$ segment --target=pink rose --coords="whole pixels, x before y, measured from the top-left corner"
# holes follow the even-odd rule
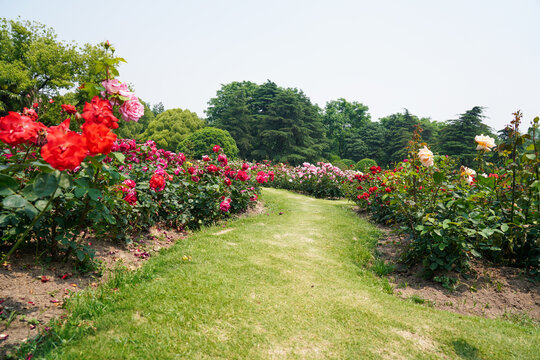
[[[111,79],[113,80],[106,80],[102,82],[102,84],[105,88],[106,92],[110,95],[118,95],[127,97],[131,97],[133,95],[132,94],[129,90],[129,89],[125,83],[122,83],[116,79]]]
[[[144,106],[141,104],[136,96],[132,96],[130,100],[125,102],[120,106],[119,110],[122,116],[122,119],[126,121],[138,121],[140,117],[144,116]]]

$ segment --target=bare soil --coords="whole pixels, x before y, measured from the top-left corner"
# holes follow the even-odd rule
[[[425,279],[422,275],[423,269],[421,265],[408,267],[399,261],[409,242],[402,237],[393,233],[390,227],[378,226],[383,234],[377,245],[377,251],[381,259],[394,266],[394,271],[387,276],[388,280],[394,286],[394,294],[401,298],[457,313],[492,318],[503,318],[514,321],[540,324],[540,283],[526,276],[522,270],[517,268],[501,266],[495,266],[485,261],[476,260],[472,263],[470,276],[464,276],[458,273],[448,274],[457,278],[457,282],[453,286],[453,290],[443,287],[441,283]]]
[[[22,342],[37,335],[39,331],[44,329],[51,319],[66,316],[63,306],[64,301],[73,294],[88,287],[97,287],[99,283],[105,281],[113,269],[118,266],[124,266],[131,270],[137,269],[151,256],[161,249],[172,246],[176,241],[186,238],[186,233],[153,227],[143,239],[129,244],[112,243],[108,241],[89,237],[84,240],[96,251],[95,260],[98,266],[94,271],[83,273],[77,271],[72,263],[57,262],[48,264],[35,262],[33,254],[25,253],[19,253],[12,257],[9,262],[0,268],[0,320],[0,355],[0,359],[4,358],[8,351]]]

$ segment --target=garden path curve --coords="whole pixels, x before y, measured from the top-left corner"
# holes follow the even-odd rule
[[[65,329],[65,337],[71,339],[58,349],[47,354],[50,358],[141,359],[327,359],[377,359],[422,358],[431,359],[532,358],[539,353],[538,332],[501,321],[452,314],[401,300],[383,291],[384,281],[366,270],[378,235],[377,229],[356,215],[345,201],[319,200],[281,190],[265,189],[262,197],[265,202],[265,212],[201,231],[154,257],[136,275],[126,275],[113,285],[119,290],[83,298],[75,308],[73,321],[97,330],[87,330],[84,336],[76,335],[82,326]]]

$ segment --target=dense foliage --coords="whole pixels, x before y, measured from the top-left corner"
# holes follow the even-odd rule
[[[234,140],[226,130],[224,130],[212,127],[207,127],[196,131],[190,135],[180,143],[179,147],[180,151],[184,152],[190,158],[198,159],[207,153],[208,149],[217,144],[221,147],[223,152],[232,159],[236,159],[238,155],[238,149]]]
[[[468,271],[471,258],[484,258],[492,262],[526,268],[532,275],[537,274],[540,265],[540,189],[538,134],[538,117],[534,120],[528,132],[523,134],[518,131],[522,116],[516,112],[516,117],[507,129],[508,141],[497,147],[492,137],[477,134],[468,146],[473,149],[476,141],[476,170],[460,165],[453,157],[434,155],[421,140],[419,126],[413,132],[413,140],[409,142],[407,155],[394,169],[384,170],[379,166],[373,165],[366,171],[342,171],[332,165],[320,163],[316,166],[309,164],[294,168],[281,164],[274,167],[276,177],[273,186],[294,190],[320,197],[336,197],[344,194],[362,208],[370,212],[376,221],[397,225],[400,231],[408,235],[410,240],[404,259],[411,264],[422,262],[427,274],[448,284],[449,278],[445,275],[450,271]],[[489,161],[493,156],[499,156],[496,163]]]
[[[318,106],[312,104],[309,98],[302,91],[295,89],[278,87],[275,83],[269,81],[261,85],[248,82],[234,82],[223,86],[218,92],[216,97],[210,100],[207,112],[209,124],[228,131],[237,143],[240,158],[260,160],[267,159],[295,164],[299,164],[305,161],[314,161],[321,157],[326,141]]]
[[[171,151],[179,151],[179,144],[192,133],[204,127],[205,125],[204,121],[199,118],[197,114],[188,110],[176,109],[170,109],[158,114],[154,119],[150,120],[144,130],[144,133],[139,136],[140,140],[152,140],[156,142],[159,147]]]
[[[87,84],[71,97],[76,104],[78,99],[87,98],[82,111],[72,104],[59,104],[60,115],[51,126],[39,121],[39,103],[18,113],[11,111],[0,119],[0,230],[2,234],[0,246],[6,252],[3,259],[10,256],[20,245],[33,245],[37,254],[68,258],[74,254],[80,263],[86,263],[93,255],[85,240],[87,235],[102,236],[112,239],[125,239],[157,223],[167,226],[194,228],[244,210],[258,198],[258,184],[268,182],[269,175],[263,171],[257,171],[258,166],[239,163],[229,165],[227,156],[218,144],[205,150],[211,154],[198,161],[187,162],[184,154],[158,148],[153,140],[138,144],[135,140],[118,140],[115,131],[131,129],[122,122],[136,123],[148,115],[153,116],[128,87],[113,77],[122,59],[113,57],[114,50],[108,42],[102,44],[105,55],[93,66],[102,72],[102,80]],[[192,113],[180,110],[180,119],[193,128],[202,127],[204,123]],[[172,112],[163,112],[158,117],[167,117]]]

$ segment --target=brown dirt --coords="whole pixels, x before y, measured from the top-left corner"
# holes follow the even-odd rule
[[[458,279],[452,291],[436,282],[422,278],[422,265],[409,268],[398,261],[409,243],[404,238],[394,234],[389,227],[378,226],[383,234],[377,245],[378,256],[386,262],[394,265],[394,271],[386,277],[394,288],[394,294],[404,299],[414,299],[427,305],[457,313],[492,318],[503,318],[511,320],[540,324],[540,283],[525,276],[522,270],[516,268],[492,265],[485,261],[475,260],[472,264],[470,276],[465,277],[456,273],[450,274]]]
[[[48,264],[36,263],[32,254],[18,254],[10,259],[9,264],[5,264],[0,269],[0,319],[4,319],[0,324],[0,359],[4,358],[9,350],[23,341],[37,335],[39,331],[46,327],[50,320],[64,316],[63,302],[72,294],[88,287],[97,287],[99,283],[105,281],[113,269],[121,264],[131,270],[139,268],[147,258],[162,249],[172,246],[175,241],[186,238],[186,233],[154,227],[149,232],[142,240],[128,244],[119,244],[108,241],[91,238],[85,239],[96,252],[95,259],[99,266],[95,271],[87,273],[80,273],[75,270],[73,263],[52,263]]]

